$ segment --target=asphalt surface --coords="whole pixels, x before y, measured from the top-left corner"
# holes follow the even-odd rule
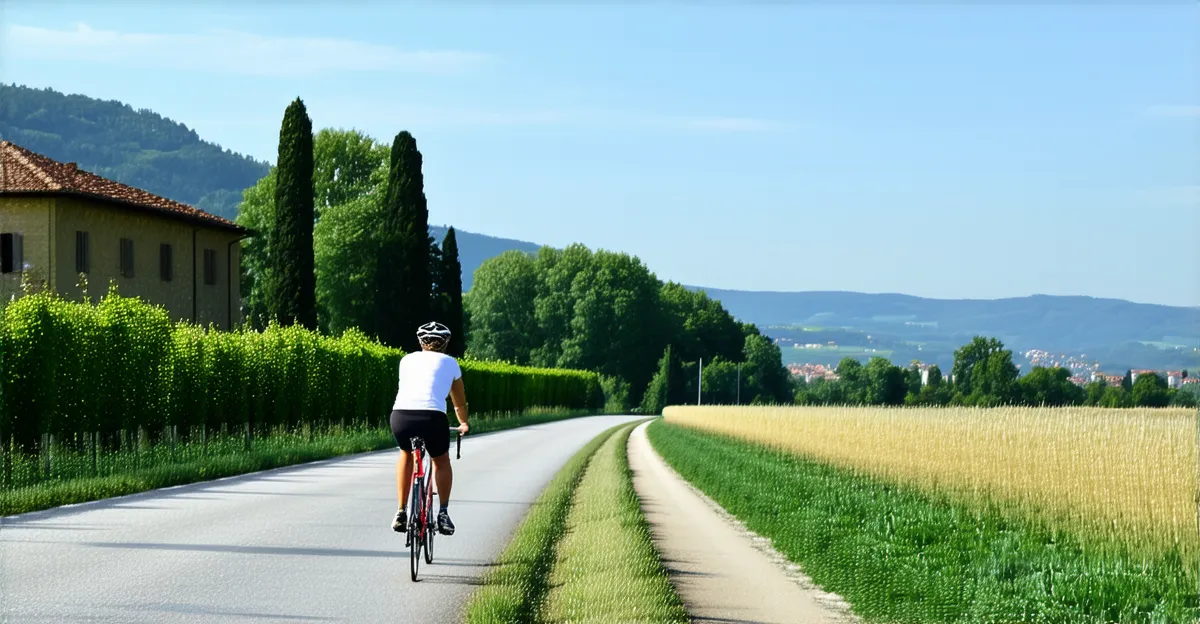
[[[389,529],[395,510],[395,449],[0,519],[0,622],[457,622],[467,598],[494,561],[539,493],[570,456],[601,431],[635,417],[606,416],[575,419],[463,439],[462,458],[454,461],[455,480],[450,509],[458,531],[453,537],[437,536],[433,565],[421,564],[421,581],[412,583],[403,536]]]

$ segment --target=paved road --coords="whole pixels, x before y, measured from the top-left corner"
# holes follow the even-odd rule
[[[0,622],[446,622],[456,620],[463,604],[546,483],[574,452],[602,430],[634,418],[613,416],[577,419],[464,439],[462,459],[455,461],[456,480],[451,507],[458,534],[435,540],[435,564],[422,567],[422,582],[411,583],[402,535],[391,532],[390,521],[395,510],[394,467],[396,451],[379,452],[9,518],[0,519]]]

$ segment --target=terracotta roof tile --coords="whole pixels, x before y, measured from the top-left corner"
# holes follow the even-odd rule
[[[15,193],[83,195],[112,201],[193,221],[206,222],[216,227],[241,230],[239,226],[228,220],[185,204],[156,195],[94,174],[78,168],[75,163],[62,163],[21,147],[8,141],[0,141],[0,194]]]

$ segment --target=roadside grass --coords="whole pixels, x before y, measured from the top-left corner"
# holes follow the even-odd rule
[[[628,439],[632,429],[642,423],[631,423],[611,435],[594,456],[576,490],[563,534],[557,546],[550,581],[550,589],[543,614],[545,622],[613,622],[632,623],[689,622],[688,616],[670,581],[652,541],[650,530],[633,485],[627,452]]]
[[[666,574],[655,550],[633,486],[625,448],[629,432],[641,422],[615,426],[596,437],[566,463],[533,506],[493,570],[485,577],[483,586],[473,595],[465,611],[468,624],[496,624],[578,622],[688,622],[688,617]]]
[[[802,568],[819,586],[844,597],[856,613],[870,621],[912,622],[1194,622],[1200,620],[1200,594],[1180,553],[1152,554],[1089,547],[1070,532],[1009,517],[993,506],[982,508],[880,478],[857,475],[851,471],[743,441],[657,421],[647,430],[651,443],[670,466]]]
[[[571,457],[556,474],[534,503],[496,564],[485,577],[481,586],[471,597],[466,608],[466,622],[473,624],[515,624],[541,621],[542,604],[548,589],[548,581],[555,559],[555,547],[564,530],[574,492],[595,452],[621,425],[617,425],[601,433]]]
[[[296,441],[297,436],[275,436],[254,440],[251,451],[205,457],[182,462],[165,462],[102,476],[54,480],[0,492],[0,516],[14,515],[56,507],[137,493],[160,488],[209,480],[279,467],[315,461],[338,456],[382,449],[395,444],[389,431],[381,429],[360,429],[316,436],[310,441]]]
[[[88,454],[59,450],[54,457],[53,478],[0,490],[0,516],[14,515],[163,488],[394,447],[395,442],[388,428],[337,428],[322,433],[284,432],[253,438],[249,452],[245,448],[245,438],[240,435],[214,436],[202,443],[197,441],[172,444],[160,443],[137,449],[100,453],[94,463]],[[595,414],[591,411],[540,408],[516,415],[486,416],[472,420],[471,435],[527,426]],[[40,470],[41,457],[9,457],[0,459],[8,462],[10,471],[16,466],[16,474]]]

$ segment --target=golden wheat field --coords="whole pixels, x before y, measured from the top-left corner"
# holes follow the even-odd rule
[[[1100,538],[1136,548],[1178,549],[1186,556],[1200,553],[1200,527],[1198,501],[1197,411],[1187,409],[1015,408],[754,407],[669,407],[664,414],[668,422],[724,434],[865,473],[980,502],[995,501],[1004,509],[1030,514],[1081,530],[1085,538]]]

